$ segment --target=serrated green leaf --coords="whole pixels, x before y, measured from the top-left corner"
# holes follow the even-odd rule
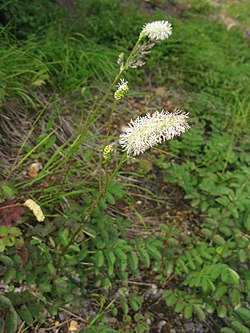
[[[58,239],[61,244],[65,246],[67,246],[68,242],[68,229],[64,229],[63,231],[58,232]]]
[[[245,321],[246,324],[250,325],[250,310],[246,308],[242,307],[238,307],[240,308],[235,309],[235,311],[240,318]]]
[[[194,307],[194,311],[197,313],[198,317],[201,321],[204,321],[205,319],[205,314],[203,310],[202,309],[200,304],[194,304],[193,307]]]
[[[120,259],[124,261],[127,261],[127,256],[125,252],[124,252],[119,248],[115,248],[114,251],[115,255]]]
[[[160,261],[162,257],[161,253],[159,251],[156,247],[151,244],[147,244],[147,248],[150,255],[154,257],[155,259]]]
[[[232,278],[232,280],[235,284],[239,284],[240,282],[240,278],[237,272],[236,272],[232,269],[228,267],[227,269],[230,277]]]
[[[219,305],[218,305],[217,309],[217,313],[220,318],[225,318],[227,313],[227,307],[223,304]]]
[[[1,240],[0,238],[0,253],[4,251],[5,249],[5,245],[2,238]]]
[[[146,268],[150,267],[150,259],[149,255],[146,250],[142,248],[138,248],[138,252],[141,259],[143,263]]]
[[[167,297],[165,297],[166,303],[168,306],[172,306],[176,304],[178,300],[173,292],[172,294]]]
[[[213,296],[215,300],[219,300],[227,291],[227,286],[223,284],[219,284],[217,287],[215,292]]]
[[[239,259],[241,263],[245,263],[247,261],[248,257],[247,252],[246,254],[246,250],[242,249],[239,249],[238,254]]]
[[[111,249],[106,249],[105,251],[104,249],[104,254],[107,260],[108,266],[108,275],[111,276],[113,274],[115,261],[116,259],[114,254]]]
[[[214,292],[216,289],[215,285],[212,280],[208,279],[207,282],[208,282],[208,286],[210,289],[210,290]]]
[[[185,305],[185,301],[184,303],[183,301],[179,299],[175,306],[175,311],[178,313],[182,312],[185,307],[186,303]]]
[[[206,307],[206,311],[211,314],[215,311],[216,305],[214,301],[208,300],[207,300],[205,304]]]
[[[129,268],[133,271],[131,272],[133,272],[137,271],[138,267],[138,259],[137,254],[133,251],[129,252],[128,251],[127,258]]]
[[[101,238],[104,244],[108,244],[109,240],[109,235],[107,231],[106,230],[102,230],[101,234],[100,235]]]
[[[170,227],[169,226],[164,224],[160,224],[159,226],[160,226],[162,230],[168,233],[170,232]]]
[[[6,184],[1,184],[2,192],[3,190],[3,195],[7,198],[12,199],[14,197],[14,193],[15,193],[11,186],[10,186],[5,183]]]
[[[241,333],[249,333],[249,328],[248,328],[244,325],[238,321],[235,320],[231,322],[231,325],[234,330],[236,330],[236,332]]]
[[[196,270],[196,267],[193,261],[188,261],[188,265],[192,270]]]
[[[135,239],[135,243],[138,250],[142,247],[143,243],[143,238],[141,237],[136,237]]]
[[[220,232],[228,237],[232,235],[232,231],[229,227],[222,225],[219,227],[219,230]]]
[[[121,272],[124,272],[126,270],[127,266],[127,260],[119,260],[119,263],[118,264],[120,267]]]
[[[18,313],[21,319],[27,323],[28,325],[32,325],[33,321],[33,318],[31,313],[29,309],[26,305],[22,305],[18,311]]]
[[[212,230],[206,228],[202,228],[201,231],[206,237],[210,239],[211,238],[213,234]]]
[[[201,256],[209,261],[210,261],[214,258],[206,251],[208,250],[200,250],[200,252]]]
[[[86,248],[82,248],[78,254],[77,253],[77,257],[76,255],[78,261],[82,261],[88,254],[88,250]]]
[[[95,265],[100,268],[101,267],[104,265],[104,258],[103,251],[99,250],[97,252],[96,250],[95,257]]]
[[[224,206],[226,206],[230,203],[230,199],[227,198],[229,197],[223,196],[224,197],[220,197],[215,200],[220,203]]]
[[[195,255],[194,258],[194,259],[198,265],[199,263],[200,267],[203,263],[203,260],[202,259],[199,255]]]
[[[32,236],[32,240],[30,242],[31,245],[34,245],[42,243],[42,239],[38,238],[39,237]]]
[[[121,305],[122,309],[124,313],[124,314],[128,314],[129,310],[129,307],[125,299],[123,299]]]
[[[29,307],[29,309],[33,318],[36,319],[43,310],[43,306],[39,303],[32,303]],[[73,300],[72,298],[71,302]],[[74,296],[73,297],[74,299]]]
[[[222,268],[221,273],[221,279],[223,282],[227,282],[229,273],[228,269],[229,268],[225,266],[225,267]]]
[[[192,317],[193,311],[192,305],[186,305],[184,311],[184,316],[186,319],[190,319]]]
[[[168,261],[166,265],[165,270],[167,277],[168,277],[173,273],[174,265],[173,261]]]
[[[229,291],[229,295],[231,302],[234,307],[237,307],[240,303],[240,294],[239,290],[233,288],[232,290],[232,287]]]
[[[13,309],[11,309],[11,310],[7,312],[5,319],[5,327],[6,333],[16,333],[17,330],[18,320],[16,311]]]
[[[115,200],[113,196],[110,192],[109,192],[106,193],[106,198],[108,202],[112,205],[116,204],[115,203]]]
[[[217,264],[209,266],[211,267],[211,269],[209,273],[210,273],[212,278],[215,279],[216,279],[220,276],[223,265],[222,267],[220,264]]]
[[[126,272],[118,272],[118,275],[121,281],[127,281],[128,279],[128,273]]]
[[[3,279],[6,284],[9,284],[16,276],[16,270],[12,267],[13,268],[9,268],[5,271],[4,278],[5,279]]]
[[[41,283],[39,286],[39,290],[42,292],[50,292],[52,288],[51,284],[49,283]]]
[[[79,253],[80,251],[80,249],[78,245],[77,244],[73,244],[69,246],[69,250],[75,252]]]
[[[164,290],[163,291],[163,295],[164,299],[168,298],[171,294],[172,296],[173,291],[172,293],[172,290],[166,289]]]
[[[8,233],[16,237],[22,235],[22,233],[20,229],[21,228],[15,227],[10,227],[8,231]]]
[[[221,328],[220,333],[235,333],[235,331],[230,328],[226,327],[222,327],[224,328]]]
[[[202,277],[201,280],[201,285],[204,292],[207,292],[208,288],[208,281],[207,277]]]
[[[10,299],[2,295],[0,295],[0,308],[1,310],[5,310],[10,308],[12,307],[12,303]]]
[[[111,283],[110,279],[108,279],[107,277],[102,280],[102,285],[104,289],[108,289],[112,287],[112,283]]]
[[[56,273],[56,269],[52,263],[49,263],[47,266],[48,272],[50,275],[54,275]]]
[[[217,234],[218,235],[215,235],[213,240],[215,244],[220,245],[224,245],[225,243],[225,239],[221,236]]]
[[[138,311],[140,307],[137,302],[136,302],[133,300],[129,300],[129,303],[131,307],[134,311]]]
[[[12,267],[14,264],[13,260],[9,257],[5,255],[0,255],[0,262],[1,260],[3,264],[7,266]]]

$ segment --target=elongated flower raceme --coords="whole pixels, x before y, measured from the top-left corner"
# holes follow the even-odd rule
[[[187,121],[188,115],[184,114],[177,110],[172,113],[162,110],[161,112],[157,111],[152,114],[153,115],[148,114],[144,117],[138,117],[135,121],[131,120],[128,126],[120,136],[120,143],[123,149],[127,151],[128,156],[135,156],[140,154],[144,152],[148,149],[159,144],[163,141],[169,140],[176,136],[179,136],[186,131],[189,127]]]
[[[36,202],[31,199],[29,199],[25,201],[24,204],[27,207],[32,211],[35,216],[37,220],[37,221],[41,222],[44,221],[45,217],[40,207]]]
[[[147,36],[150,40],[155,41],[162,41],[168,38],[172,33],[172,28],[171,24],[167,21],[155,21],[151,23],[147,23],[143,28],[140,35],[141,38]]]

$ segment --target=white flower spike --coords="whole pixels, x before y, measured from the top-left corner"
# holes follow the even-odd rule
[[[128,126],[125,130],[123,134],[120,135],[120,143],[123,149],[127,151],[128,156],[135,156],[140,154],[144,152],[148,149],[154,146],[159,144],[163,141],[169,140],[173,138],[174,136],[178,136],[185,132],[189,127],[187,122],[188,114],[181,114],[179,110],[177,110],[172,113],[162,110],[161,112],[157,111],[152,114],[153,115],[148,114],[144,117],[138,117],[135,121],[131,120]]]
[[[155,22],[149,23],[144,25],[143,29],[141,32],[140,36],[141,38],[147,36],[150,40],[155,41],[162,41],[168,38],[172,33],[172,25],[167,21],[153,21]]]
[[[114,96],[115,100],[119,100],[123,98],[128,92],[129,91],[128,82],[123,79],[121,79],[117,86],[117,89],[115,93],[114,92]]]

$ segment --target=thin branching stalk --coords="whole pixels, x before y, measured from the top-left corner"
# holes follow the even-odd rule
[[[56,264],[57,270],[53,278],[55,278],[58,274],[60,272],[60,268],[63,256],[67,253],[67,251],[69,248],[75,241],[80,232],[84,229],[85,224],[92,214],[100,202],[103,197],[105,197],[106,194],[110,183],[119,171],[125,161],[126,161],[127,157],[127,153],[125,152],[122,156],[117,166],[113,172],[110,177],[107,178],[104,189],[100,191],[98,196],[92,203],[89,208],[86,209],[81,215],[86,214],[83,220],[73,234],[69,240],[68,244],[63,248],[58,256]]]
[[[113,115],[116,105],[117,101],[115,100],[114,99],[111,110],[107,127],[107,130],[104,142],[104,148],[107,144],[108,139],[110,132],[110,130],[112,122]],[[102,152],[100,156],[99,169],[99,184],[100,192],[102,189],[102,169],[103,159],[103,155]],[[108,173],[108,161],[106,161],[105,164],[105,178],[107,181]]]
[[[89,325],[91,326],[89,327],[93,326],[96,321],[104,314],[109,310],[114,303],[118,297],[118,295],[116,295],[113,299],[104,309],[99,311],[99,312],[96,316],[90,323]]]

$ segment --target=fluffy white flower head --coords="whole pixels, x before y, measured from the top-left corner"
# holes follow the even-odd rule
[[[119,100],[123,98],[128,92],[129,91],[128,82],[123,79],[121,79],[117,86],[117,89],[115,93],[114,94],[114,98],[117,100]]]
[[[154,22],[146,24],[141,32],[140,37],[142,37],[147,36],[150,40],[155,41],[161,41],[167,39],[172,33],[172,25],[167,21],[154,21]]]
[[[162,110],[161,112],[157,111],[152,114],[153,115],[148,114],[143,117],[138,117],[135,121],[131,120],[128,126],[120,136],[120,143],[123,149],[127,151],[128,156],[135,156],[140,154],[144,152],[151,147],[159,144],[163,141],[169,140],[173,138],[174,136],[178,136],[185,132],[189,127],[187,122],[188,114],[181,114],[179,110],[177,110],[172,113]]]

